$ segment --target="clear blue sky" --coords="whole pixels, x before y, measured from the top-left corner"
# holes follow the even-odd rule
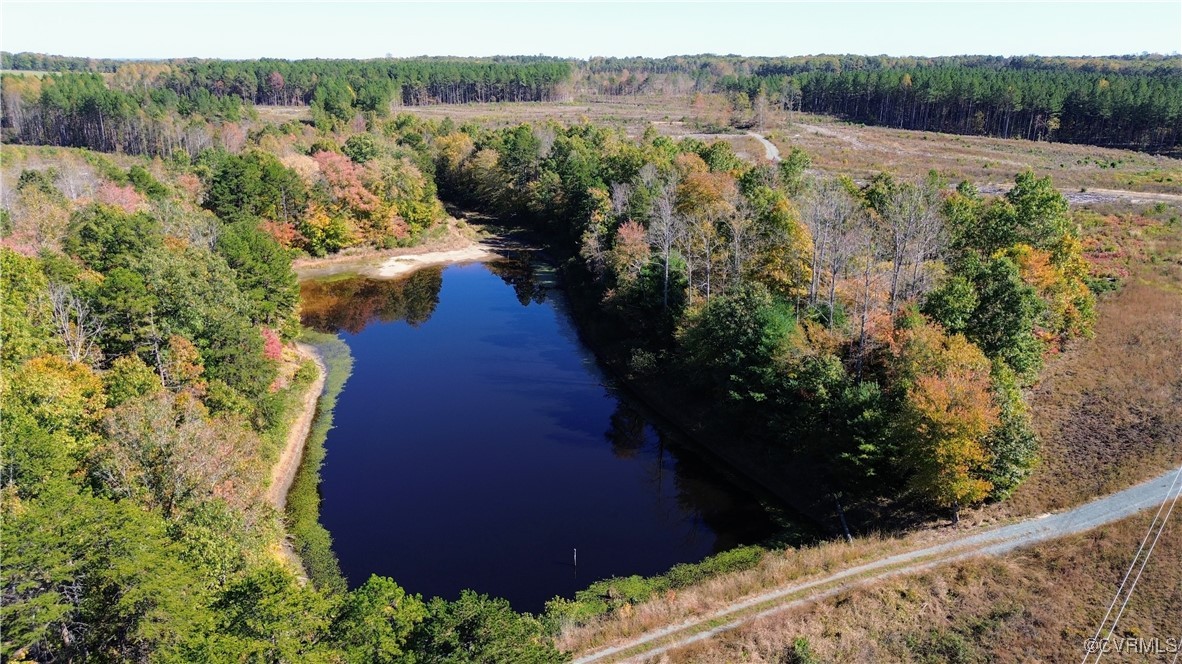
[[[983,54],[1100,55],[1148,52],[1173,53],[1182,50],[1182,0],[1154,2],[904,2],[647,3],[599,2],[568,3],[222,2],[27,2],[3,0],[0,49],[80,56],[132,58],[203,57],[236,58],[380,57],[384,56],[538,54],[569,57],[691,54],[792,55],[826,53],[925,55]]]

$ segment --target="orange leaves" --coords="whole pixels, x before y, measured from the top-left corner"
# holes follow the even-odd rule
[[[365,187],[362,178],[364,171],[345,156],[333,152],[321,151],[313,156],[320,168],[320,172],[328,183],[335,200],[357,213],[366,214],[374,212],[380,206],[380,200]]]
[[[906,390],[904,405],[906,419],[912,431],[904,442],[908,465],[914,470],[912,486],[938,504],[948,507],[979,502],[987,496],[993,485],[981,477],[989,467],[990,456],[985,444],[986,437],[999,421],[999,410],[993,399],[989,362],[980,349],[958,334],[949,336],[937,325],[925,322],[900,331],[895,339],[893,371]]]
[[[643,225],[635,221],[626,221],[617,229],[615,241],[612,249],[610,258],[614,272],[621,281],[631,281],[638,277],[642,269],[649,259],[650,250],[645,229]]]
[[[1011,248],[1008,253],[1018,266],[1023,281],[1042,292],[1050,288],[1061,278],[1052,264],[1049,252],[1036,249],[1026,244],[1018,244]]]
[[[736,183],[734,178],[724,173],[694,172],[687,174],[677,189],[676,210],[685,216],[709,219],[722,219],[735,211],[734,203],[738,194]]]
[[[284,248],[290,248],[297,245],[301,241],[305,239],[292,223],[277,222],[268,220],[263,220],[259,225],[259,229],[273,238]]]
[[[1066,235],[1048,252],[1023,244],[1014,245],[1005,254],[1012,258],[1018,266],[1022,280],[1034,288],[1046,306],[1041,322],[1042,329],[1035,332],[1040,337],[1056,346],[1063,338],[1086,335],[1090,332],[1094,316],[1094,300],[1083,279],[1089,270],[1082,256],[1082,243],[1073,235]]]

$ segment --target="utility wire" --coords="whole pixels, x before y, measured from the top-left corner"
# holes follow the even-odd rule
[[[1100,636],[1103,632],[1104,627],[1123,592],[1126,584],[1159,519],[1165,506],[1166,500],[1163,500],[1137,550],[1117,590],[1115,595],[1093,637],[1089,642],[1097,645],[1095,661],[1099,662],[1102,652],[1100,645]],[[1166,494],[1167,500],[1182,477],[1182,465],[1177,471]],[[1080,664],[1086,664],[1093,654],[1085,649],[1085,653]]]
[[[1182,490],[1175,494],[1156,534],[1140,566],[1127,595],[1109,630],[1108,637],[1111,637],[1131,598],[1137,584],[1161,535],[1165,529],[1169,518],[1180,496],[1182,496]]]

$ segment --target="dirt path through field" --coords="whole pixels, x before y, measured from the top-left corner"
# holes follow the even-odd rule
[[[753,131],[748,131],[747,135],[755,139],[761,143],[765,150],[765,154],[767,159],[773,162],[778,162],[781,160],[779,148],[776,146],[762,135]]]
[[[1018,547],[1082,532],[1119,520],[1178,498],[1182,490],[1182,467],[1149,481],[1060,513],[1046,514],[1009,525],[964,535],[941,544],[887,557],[811,581],[784,586],[731,604],[724,608],[662,629],[651,631],[619,645],[586,654],[574,660],[575,664],[599,662],[643,661],[787,609],[831,596],[861,584],[893,576],[918,572],[934,566],[974,556],[1003,554]]]

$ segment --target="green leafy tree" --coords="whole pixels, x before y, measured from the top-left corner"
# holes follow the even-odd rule
[[[374,159],[379,156],[380,152],[379,146],[373,137],[368,134],[356,134],[347,139],[341,151],[353,161],[359,164],[364,164]]]
[[[954,274],[947,279],[936,289],[928,293],[924,301],[922,311],[933,320],[941,324],[947,330],[952,333],[965,332],[973,315],[979,304],[977,293],[973,283],[960,274]]]
[[[391,579],[374,575],[367,582],[344,597],[331,630],[331,638],[336,645],[343,650],[348,661],[357,663],[392,664],[413,659],[413,653],[409,652],[407,642],[411,633],[427,616],[427,608],[418,595],[409,595]]]
[[[184,660],[181,655],[213,627],[202,585],[192,570],[183,563],[160,518],[130,502],[113,502],[79,493],[71,487],[60,486],[6,514],[2,525],[6,557],[0,575],[4,599],[0,614],[5,625],[0,650],[5,658],[41,661],[109,661]]]
[[[160,246],[163,238],[163,232],[158,221],[145,213],[127,213],[118,208],[100,204],[93,204],[75,213],[62,246],[67,253],[80,259],[90,268],[104,273],[116,267],[125,267],[151,248]]]
[[[275,564],[268,564],[252,571],[244,577],[230,584],[217,598],[212,607],[218,612],[217,631],[226,642],[222,647],[238,652],[245,661],[282,662],[332,662],[337,656],[327,639],[332,603],[309,585],[301,585],[285,570]]]
[[[273,155],[256,149],[241,155],[213,154],[206,159],[212,162],[208,179],[204,206],[225,222],[266,220],[293,223],[299,221],[308,203],[308,194],[303,181],[296,172],[286,167]]]
[[[0,334],[0,367],[8,371],[26,360],[51,349],[54,344],[52,333],[51,313],[47,296],[48,282],[37,259],[23,256],[6,247],[0,247]]]
[[[541,664],[563,662],[569,659],[558,651],[544,635],[542,623],[530,615],[515,613],[506,600],[481,595],[466,589],[455,602],[448,602],[435,597],[428,605],[428,618],[413,631],[410,641],[417,661],[426,664],[442,664],[512,662],[523,664]]]
[[[751,405],[768,399],[769,389],[776,384],[776,357],[796,324],[790,309],[774,300],[763,286],[758,284],[745,284],[733,288],[709,301],[699,314],[692,319],[682,339],[690,366],[700,371],[703,384],[716,386],[724,397],[735,403]]]
[[[1043,307],[1034,289],[1022,280],[1017,266],[1007,257],[999,257],[987,261],[974,270],[973,279],[976,285],[978,303],[967,323],[965,334],[991,358],[1000,358],[1025,380],[1030,380],[1042,366],[1043,345],[1035,335],[1035,327]]]
[[[240,222],[225,228],[218,238],[216,249],[233,272],[239,290],[250,303],[250,317],[253,324],[281,328],[294,317],[299,295],[298,281],[292,269],[290,256],[271,236],[259,230],[257,226],[249,222]]]
[[[797,147],[793,147],[779,165],[779,175],[781,183],[791,197],[799,196],[803,192],[805,185],[804,174],[811,166],[811,159],[805,151]]]
[[[992,371],[994,401],[998,408],[999,420],[988,436],[985,443],[991,457],[986,478],[992,486],[990,499],[999,500],[1007,498],[1031,473],[1037,461],[1039,442],[1031,426],[1029,409],[1023,400],[1017,375],[1004,363],[995,360]]]
[[[322,81],[316,86],[311,105],[314,115],[318,116],[330,123],[342,123],[352,119],[355,111],[353,105],[357,97],[352,87],[344,79],[337,77],[331,77]]]
[[[108,407],[114,408],[133,399],[155,393],[163,388],[159,374],[145,363],[138,355],[130,354],[116,358],[107,371],[103,372],[102,379],[106,390]]]

